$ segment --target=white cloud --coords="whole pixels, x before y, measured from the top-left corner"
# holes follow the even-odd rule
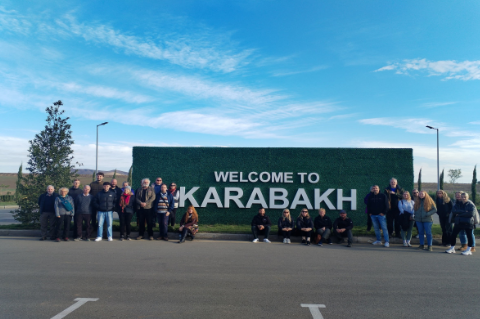
[[[134,93],[127,91],[119,90],[115,88],[100,86],[83,86],[73,82],[67,83],[52,83],[50,84],[61,90],[77,93],[90,95],[100,97],[114,99],[120,99],[130,103],[141,103],[150,102],[154,100],[153,98],[143,95]]]
[[[190,39],[186,34],[178,35],[169,35],[163,34],[158,36],[163,40],[157,41],[150,38],[128,35],[107,25],[95,24],[78,23],[72,15],[66,15],[64,19],[56,19],[57,25],[74,35],[83,37],[86,41],[90,41],[122,49],[127,53],[158,60],[165,60],[177,65],[188,68],[192,68],[209,69],[214,71],[231,72],[248,63],[247,58],[253,53],[252,49],[234,52],[234,49],[227,50],[219,49],[215,43],[204,38],[196,39]],[[228,43],[220,43],[225,46]]]
[[[397,118],[373,118],[369,119],[365,119],[359,120],[360,123],[369,125],[392,126],[390,127],[400,128],[412,133],[428,134],[432,133],[430,129],[426,128],[427,125],[435,127],[443,126],[443,123],[436,123],[430,119],[416,118],[405,119]]]
[[[444,106],[457,104],[459,102],[430,102],[426,103],[423,103],[422,106],[428,108],[432,108]]]
[[[289,71],[282,71],[274,72],[272,75],[276,77],[286,76],[299,74],[315,72],[321,70],[328,68],[328,66],[325,66],[321,65],[323,66],[318,66],[303,70]]]
[[[402,143],[398,143],[378,141],[370,141],[358,140],[353,144],[366,148],[413,148],[415,172],[415,182],[417,179],[419,168],[422,168],[422,177],[424,181],[432,182],[436,182],[437,178],[437,148],[433,146],[427,146],[420,144]],[[440,171],[445,168],[445,175],[447,175],[448,170],[461,168],[463,177],[457,182],[466,183],[471,182],[473,168],[477,164],[476,159],[480,158],[480,147],[471,148],[461,144],[454,145],[447,147],[441,147],[439,156],[440,160]],[[449,178],[445,176],[445,182]],[[476,143],[480,143],[479,139]]]
[[[395,70],[397,74],[409,74],[418,71],[425,72],[430,76],[443,76],[445,80],[456,79],[467,81],[468,80],[480,80],[480,60],[474,61],[462,61],[458,62],[454,60],[433,61],[429,61],[425,59],[408,59],[397,63],[393,63],[378,69],[374,72]]]
[[[122,50],[127,54],[158,60],[162,60],[186,68],[207,69],[218,72],[232,72],[248,64],[255,49],[238,49],[228,32],[216,33],[203,26],[192,26],[181,33],[170,32],[162,34],[138,36],[129,35],[127,31],[118,30],[108,25],[97,23],[78,22],[72,14],[67,14],[57,19],[51,19],[47,14],[37,15],[33,14],[22,15],[15,11],[9,11],[0,6],[0,30],[25,35],[35,34],[49,39],[56,38],[82,37],[86,41],[104,45]]]
[[[199,77],[168,74],[164,72],[141,70],[132,71],[133,78],[144,85],[158,89],[168,90],[184,94],[192,97],[206,99],[212,98],[227,101],[234,101],[240,103],[263,104],[284,99],[288,96],[272,94],[275,90],[253,90],[249,88],[237,85],[233,85],[220,83],[216,83],[203,79]]]

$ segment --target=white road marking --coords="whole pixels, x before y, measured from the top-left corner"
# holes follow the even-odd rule
[[[310,308],[309,309],[313,318],[314,319],[324,319],[319,309],[320,308],[325,308],[327,307],[323,304],[301,304],[301,308],[302,307]]]
[[[77,298],[73,300],[78,302],[76,302],[76,303],[64,310],[60,313],[50,319],[60,319],[66,317],[66,316],[80,307],[84,304],[90,301],[96,301],[99,299],[97,298]]]

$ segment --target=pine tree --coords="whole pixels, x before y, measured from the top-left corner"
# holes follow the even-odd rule
[[[39,220],[38,203],[39,196],[44,193],[48,185],[54,185],[56,192],[61,187],[69,187],[74,179],[78,176],[73,164],[73,150],[71,146],[74,142],[71,135],[71,126],[68,122],[69,118],[62,118],[64,110],[59,110],[63,104],[59,99],[53,106],[47,107],[46,112],[48,115],[46,122],[45,129],[38,134],[36,134],[34,139],[29,141],[29,157],[27,170],[30,172],[27,177],[23,178],[23,182],[19,185],[21,197],[18,201],[19,208],[14,212],[14,218],[24,224],[38,224]]]
[[[96,176],[95,171],[93,171],[92,176],[92,182],[95,182],[96,180]]]
[[[441,190],[445,189],[444,188],[444,169],[443,169],[441,174],[440,175],[440,185],[439,185]]]
[[[21,197],[21,191],[20,189],[23,178],[23,163],[22,163],[19,168],[19,170],[17,174],[16,189],[14,197],[15,202],[19,203],[18,202]]]
[[[476,204],[476,186],[477,182],[476,171],[476,164],[473,171],[473,176],[471,188],[472,196],[471,194],[471,199],[474,204]]]
[[[129,170],[128,173],[127,181],[130,186],[133,187],[132,182],[132,173],[133,165],[132,165]]]
[[[115,169],[114,172],[112,179],[116,179],[117,169]]]
[[[422,169],[420,169],[418,179],[418,190],[421,191],[422,189]]]

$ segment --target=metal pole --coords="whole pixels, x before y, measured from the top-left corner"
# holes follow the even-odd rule
[[[97,175],[98,171],[98,129],[99,125],[97,125],[96,130],[96,166],[95,175]]]
[[[439,175],[439,129],[437,129],[437,191],[440,190]]]

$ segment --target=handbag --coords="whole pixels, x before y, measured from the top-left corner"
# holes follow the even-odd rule
[[[456,217],[458,218],[458,222],[459,226],[463,227],[467,227],[469,228],[474,225],[474,218],[472,217]]]
[[[65,208],[68,212],[71,212],[73,209],[73,207],[70,202],[65,199],[66,198],[58,197]]]

